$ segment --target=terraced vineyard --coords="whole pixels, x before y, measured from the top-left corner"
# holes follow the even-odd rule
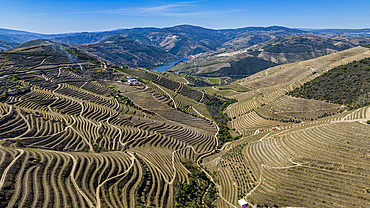
[[[256,191],[251,193],[251,198],[260,202],[273,203],[278,203],[284,206],[317,206],[322,207],[345,206],[359,206],[368,207],[370,203],[367,190],[369,186],[369,182],[367,173],[369,169],[367,161],[369,140],[368,135],[369,128],[363,124],[355,122],[336,122],[338,123],[326,124],[304,129],[299,131],[266,138],[260,142],[253,143],[244,149],[246,157],[250,161],[255,161],[249,164],[259,180],[259,187]]]
[[[174,207],[175,184],[189,181],[188,171],[181,163],[181,157],[197,160],[200,156],[211,152],[217,144],[216,134],[216,126],[208,120],[183,113],[165,104],[168,99],[151,88],[141,91],[131,91],[126,94],[139,108],[120,102],[116,92],[97,82],[93,82],[64,68],[58,68],[41,73],[22,75],[18,77],[31,85],[30,92],[22,94],[9,96],[0,103],[0,164],[1,168],[0,191],[0,207],[51,207],[132,207],[141,206]],[[181,99],[197,103],[179,95],[178,106],[182,103]],[[163,85],[171,84],[159,82]]]
[[[366,106],[359,109],[349,111],[345,106],[314,100],[290,97],[284,94],[304,83],[337,66],[351,61],[370,56],[368,50],[364,48],[356,48],[338,53],[299,63],[276,66],[246,78],[241,84],[255,90],[251,92],[239,93],[239,97],[247,97],[230,106],[225,110],[231,119],[228,125],[244,136],[238,140],[226,143],[219,152],[203,159],[202,164],[212,175],[216,182],[220,191],[220,197],[214,204],[221,207],[238,207],[237,199],[245,198],[252,207],[262,206],[277,207],[370,207],[369,150],[370,140],[369,136],[370,126],[366,123],[370,118],[370,108]],[[307,73],[302,71],[298,76],[282,78],[282,74],[299,73],[302,64],[316,73]],[[237,94],[231,98],[238,98]]]
[[[211,95],[188,86],[185,80],[178,82],[159,73],[117,67],[106,73],[110,73],[104,81],[90,77],[92,67],[74,68],[48,65],[48,70],[20,74],[14,78],[28,84],[27,90],[8,94],[0,100],[0,207],[176,207],[182,199],[181,204],[210,207],[238,207],[237,201],[244,197],[252,207],[262,206],[305,207],[369,207],[370,203],[369,126],[366,122],[370,119],[370,110],[368,106],[353,110],[343,106],[322,101],[289,97],[287,93],[338,65],[369,56],[369,48],[355,48],[312,60],[273,67],[232,84],[233,90],[237,84],[245,90],[233,92],[228,98],[238,98],[238,102],[227,106],[232,100]],[[114,81],[130,74],[135,76],[146,85],[142,89]],[[178,197],[183,195],[182,191],[189,191],[189,187],[199,197],[195,200]],[[196,166],[190,169],[184,161],[189,161]],[[197,182],[204,187],[196,187]]]

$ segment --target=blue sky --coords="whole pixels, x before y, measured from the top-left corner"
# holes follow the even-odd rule
[[[154,0],[55,0],[0,0],[0,28],[16,29],[42,33],[58,33],[113,30],[120,28],[145,27],[165,27],[183,24],[189,24],[218,29],[223,28],[237,28],[251,26],[267,26],[276,25],[297,28],[370,28],[370,0],[364,0],[284,0],[210,0],[178,1]]]

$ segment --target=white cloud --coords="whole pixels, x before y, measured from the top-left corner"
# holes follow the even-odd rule
[[[235,10],[237,9],[231,10],[209,10],[197,9],[202,6],[197,5],[197,1],[189,1],[187,2],[182,2],[170,4],[165,4],[156,6],[146,7],[136,7],[119,9],[113,10],[108,10],[104,12],[106,13],[117,14],[133,16],[156,16],[179,17],[183,17],[194,18],[207,17],[217,15],[217,16],[224,15],[229,15],[239,13],[244,10]]]

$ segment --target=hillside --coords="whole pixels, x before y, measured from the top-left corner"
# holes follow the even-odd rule
[[[189,25],[179,25],[174,27],[160,28],[148,27],[142,28],[120,29],[110,31],[57,34],[48,35],[15,30],[0,29],[0,40],[11,42],[23,43],[31,40],[40,39],[48,39],[56,42],[75,45],[90,44],[96,44],[103,40],[113,36],[118,35],[126,37],[144,45],[159,47],[174,55],[182,56],[193,55],[201,53],[210,52],[220,49],[224,50],[228,49],[237,50],[249,47],[253,45],[271,40],[278,37],[304,35],[311,35],[335,38],[338,35],[345,35],[345,37],[350,37],[367,38],[366,33],[367,29],[351,30],[314,30],[306,31],[278,26],[262,27],[249,27],[233,29],[223,29],[217,30]],[[306,56],[306,59],[315,57]]]
[[[334,74],[337,67],[355,60],[370,57],[369,49],[362,47],[357,47],[309,60],[276,66],[262,71],[236,82],[223,86],[224,89],[202,88],[207,92],[227,95],[228,98],[235,98],[239,101],[229,106],[225,111],[231,119],[228,124],[230,128],[235,130],[234,135],[243,134],[241,139],[229,142],[219,152],[203,159],[202,165],[211,173],[221,191],[222,198],[213,203],[219,207],[229,207],[238,206],[236,201],[242,198],[254,207],[339,207],[362,206],[366,207],[370,205],[368,198],[370,182],[367,180],[369,168],[367,164],[367,147],[370,143],[367,138],[370,128],[365,122],[370,119],[370,108],[366,106],[355,110],[333,103],[310,99],[292,97],[285,94],[299,86],[333,70]],[[234,90],[237,84],[251,89],[243,92]],[[328,85],[320,87],[328,88]]]
[[[151,46],[146,46],[133,41],[127,38],[119,36],[113,36],[104,40],[97,44],[87,44],[78,46],[79,49],[87,52],[88,53],[106,60],[115,64],[119,64],[132,67],[144,67],[149,68],[154,66],[158,63],[171,61],[176,59],[176,57],[170,54],[159,48]]]
[[[199,56],[193,60],[177,66],[170,70],[181,72],[193,73],[201,76],[209,74],[215,76],[226,76],[234,74],[224,70],[234,64],[239,60],[249,60],[242,64],[249,65],[253,65],[252,60],[255,62],[261,62],[255,71],[256,72],[267,68],[273,65],[265,64],[271,62],[278,64],[290,63],[307,60],[322,56],[341,51],[368,43],[369,39],[349,37],[339,37],[327,38],[305,35],[288,35],[264,41],[246,48],[239,49],[236,42],[233,48],[226,48],[228,43],[225,43],[224,46],[213,52]],[[261,59],[268,62],[263,62],[258,59]],[[243,45],[241,42],[239,46]],[[266,35],[266,32],[262,34]]]
[[[87,55],[67,45],[64,45],[47,40],[41,39],[37,39],[39,40],[30,41],[20,45],[10,50],[0,52],[0,69],[2,74],[9,74],[15,72],[23,72],[28,71],[32,69],[42,69],[53,68],[64,65],[93,65],[99,63],[97,59]]]
[[[72,35],[72,33],[56,34],[44,34],[31,32],[18,30],[6,29],[0,28],[0,40],[6,41],[8,42],[23,43],[34,40],[39,39],[49,39],[67,36]]]
[[[370,104],[370,100],[369,96],[370,90],[370,58],[359,60],[333,69],[316,78],[311,81],[306,83],[301,87],[296,89],[289,93],[289,95],[309,99],[322,100],[343,105],[346,105],[351,108],[358,108]]]
[[[236,78],[241,78],[246,77],[266,69],[272,67],[276,65],[275,63],[254,57],[248,57],[235,61],[231,61],[230,63],[231,67],[224,67],[216,71],[208,73],[202,74],[200,74],[200,76],[221,77],[228,76]]]
[[[96,43],[76,46],[57,43],[49,40],[38,39],[0,53],[0,189],[0,207],[187,207],[214,207],[231,208],[240,207],[237,200],[246,199],[249,207],[370,207],[369,125],[365,122],[370,121],[369,92],[370,46],[351,48],[312,59],[280,65],[260,58],[261,51],[249,49],[234,50],[230,48],[194,59],[181,66],[202,68],[203,74],[216,75],[218,69],[212,65],[220,66],[222,74],[248,76],[235,81],[229,77],[213,77],[201,78],[187,74],[138,70],[113,64],[107,64],[83,52],[80,47],[93,48],[106,53],[128,53],[138,56],[148,52],[169,54],[161,49],[140,44],[135,40],[120,36],[113,36]],[[336,40],[320,39],[304,40],[290,36],[275,42],[276,47],[268,50],[288,50],[292,53],[300,53],[306,50],[324,50],[329,47],[342,47]],[[229,34],[266,33],[266,27],[224,31]],[[184,28],[192,33],[207,34],[213,32],[201,28],[185,27],[173,29],[185,34]],[[279,27],[271,27],[271,34],[297,32]],[[319,95],[319,98],[294,97],[289,95],[297,92],[303,95]],[[131,76],[139,82],[132,82]],[[126,82],[129,76],[131,84]]]

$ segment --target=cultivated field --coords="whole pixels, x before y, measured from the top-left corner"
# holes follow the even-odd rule
[[[217,188],[217,196],[206,207],[238,207],[237,200],[243,198],[253,207],[261,206],[298,207],[370,207],[369,125],[365,122],[370,119],[370,106],[350,111],[347,107],[320,101],[289,97],[286,93],[338,65],[369,56],[368,49],[359,47],[311,60],[273,67],[237,82],[215,88],[202,88],[207,92],[188,87],[193,78],[144,71],[121,68],[116,73],[132,74],[145,82],[144,90],[112,80],[93,80],[64,66],[39,72],[20,75],[16,78],[30,85],[27,91],[7,95],[0,103],[0,207],[175,207],[179,190],[185,190],[187,183],[192,190],[199,190],[194,185],[194,178],[208,180]],[[223,95],[239,100],[223,110],[230,119],[223,120],[238,139],[232,138],[221,147],[217,148],[223,138],[220,132],[228,128],[216,125],[211,116],[224,116],[219,112],[207,112],[211,104],[223,105],[228,100],[205,93],[226,91]],[[184,157],[198,165],[192,173],[183,161]],[[205,204],[208,188],[193,204]]]
[[[237,200],[244,197],[254,207],[258,206],[301,207],[370,207],[370,182],[369,178],[370,168],[368,162],[370,141],[368,136],[370,127],[365,121],[370,120],[370,110],[368,106],[356,110],[348,111],[347,107],[320,101],[291,97],[284,94],[336,66],[370,56],[367,48],[359,47],[311,60],[296,63],[277,66],[248,77],[240,84],[255,90],[247,92],[231,95],[230,98],[238,98],[239,102],[233,104],[228,107],[226,111],[231,120],[228,125],[242,135],[241,139],[226,143],[218,153],[203,159],[203,165],[212,175],[219,187],[221,197],[213,204],[223,207],[238,207]]]
[[[189,182],[188,171],[181,163],[180,157],[196,160],[203,154],[211,152],[218,143],[215,137],[216,126],[208,120],[181,112],[166,104],[166,97],[158,93],[158,89],[148,88],[140,92],[134,87],[126,87],[122,94],[132,99],[135,105],[119,102],[116,92],[97,82],[90,81],[61,67],[41,74],[29,74],[19,77],[31,85],[30,92],[7,97],[0,105],[0,176],[0,207],[135,207],[139,206],[174,207],[175,186],[183,182]],[[179,95],[176,100],[177,106],[190,101],[194,108],[201,103]],[[205,109],[197,108],[201,113]]]

